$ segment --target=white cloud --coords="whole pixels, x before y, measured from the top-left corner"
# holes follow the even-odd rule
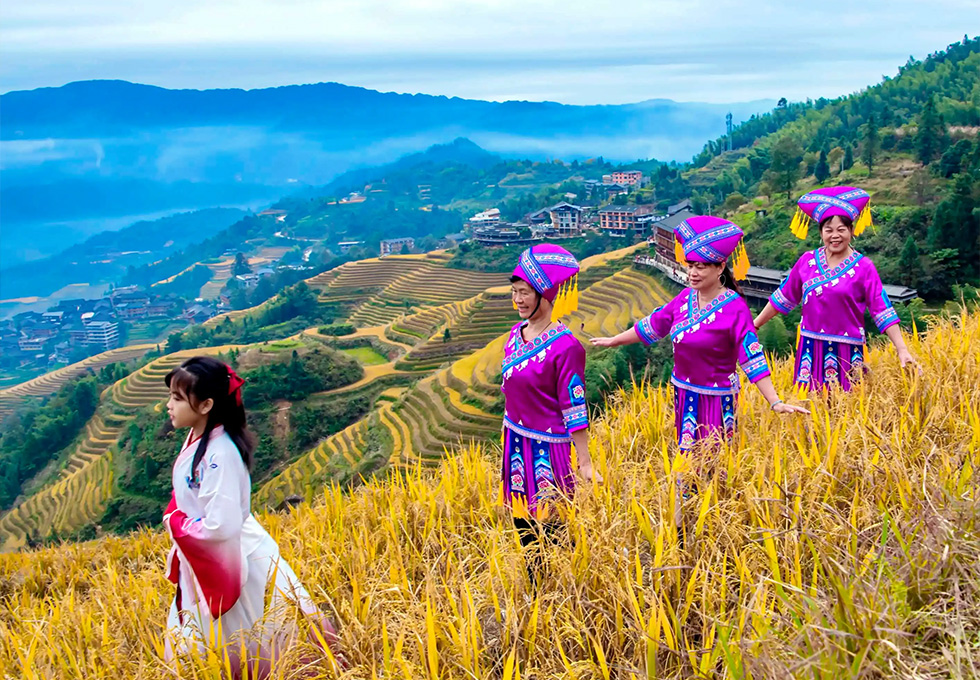
[[[7,0],[0,13],[0,84],[4,92],[89,78],[121,78],[173,87],[258,87],[329,80],[375,88],[491,99],[549,99],[572,103],[620,103],[657,97],[718,102],[767,97],[831,96],[852,91],[894,72],[909,54],[923,55],[980,28],[980,4],[977,0],[829,2],[815,3],[660,0],[609,6],[589,0],[414,0],[406,3],[381,0],[175,0],[153,3],[112,0],[83,4],[58,0]]]

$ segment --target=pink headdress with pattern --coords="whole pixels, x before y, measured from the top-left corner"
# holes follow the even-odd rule
[[[746,278],[749,265],[748,256],[741,242],[744,234],[741,228],[727,220],[712,216],[694,216],[682,222],[673,229],[677,240],[675,252],[678,262],[692,261],[717,264],[725,262],[730,256],[735,255],[732,265],[732,271],[737,280]]]
[[[854,225],[854,235],[860,235],[872,222],[870,211],[870,197],[867,192],[859,188],[847,186],[839,186],[817,189],[807,193],[798,200],[798,207],[790,227],[792,233],[802,240],[807,236],[810,219],[818,223],[833,216],[848,217]]]
[[[577,277],[580,267],[576,258],[568,250],[556,245],[544,243],[534,245],[521,253],[518,264],[512,274],[526,282],[544,298],[553,303],[554,309],[552,316],[554,320],[561,316],[576,310],[578,298]]]

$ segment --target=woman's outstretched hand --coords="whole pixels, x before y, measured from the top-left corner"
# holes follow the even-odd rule
[[[604,480],[601,474],[595,469],[591,463],[583,465],[580,465],[578,469],[579,474],[585,482],[591,482],[593,481],[598,484],[602,484]]]
[[[615,346],[615,338],[611,337],[596,337],[594,338],[590,338],[590,341],[593,346],[600,347],[611,347]]]
[[[921,373],[921,368],[915,358],[907,348],[903,348],[898,351],[898,356],[902,368],[909,366],[913,368],[917,368]]]
[[[809,410],[803,407],[785,403],[786,402],[781,402],[772,406],[772,410],[778,413],[784,414],[797,413],[810,414]]]

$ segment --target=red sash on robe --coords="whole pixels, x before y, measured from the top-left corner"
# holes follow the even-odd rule
[[[186,514],[177,508],[174,494],[164,514],[174,541],[185,558],[203,594],[212,618],[216,619],[231,609],[237,602],[241,594],[242,585],[241,572],[241,540],[225,541],[218,545],[195,534],[193,525],[200,520],[189,522]],[[175,584],[179,584],[179,557],[175,553],[167,571],[167,578]]]

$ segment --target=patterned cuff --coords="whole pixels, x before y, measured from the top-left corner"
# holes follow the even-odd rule
[[[890,306],[872,317],[880,333],[884,333],[888,328],[900,322],[900,320],[894,307]]]
[[[662,338],[654,330],[649,316],[641,319],[635,326],[636,331],[641,341],[646,345],[650,345],[656,342]]]
[[[787,298],[780,287],[776,289],[770,297],[770,302],[780,313],[787,314],[795,308],[796,304]]]
[[[587,407],[584,403],[579,405],[575,405],[567,409],[563,409],[562,414],[566,429],[570,433],[588,427],[588,416]]]
[[[741,365],[747,376],[750,382],[754,383],[770,375],[769,368],[765,357],[762,353],[749,359]]]

